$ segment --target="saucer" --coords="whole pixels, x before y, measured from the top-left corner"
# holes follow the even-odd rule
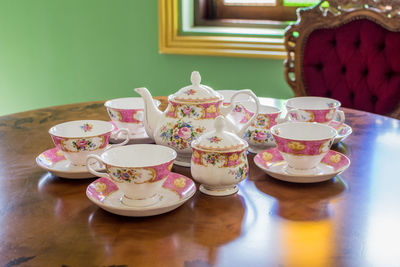
[[[141,207],[135,207],[124,205],[121,200],[123,193],[113,181],[103,177],[96,180],[87,187],[86,194],[90,200],[101,208],[107,211],[118,215],[138,217],[151,216],[165,213],[176,209],[193,196],[196,191],[195,183],[189,178],[180,174],[171,172],[165,182],[163,183],[161,191],[159,193],[159,201],[151,206]]]
[[[312,183],[326,181],[336,176],[348,168],[350,164],[350,160],[344,155],[331,149],[317,166],[317,174],[291,174],[286,171],[287,164],[277,148],[271,148],[258,153],[254,158],[255,164],[265,172],[272,177],[283,181],[299,183]]]
[[[136,134],[132,134],[131,133],[129,142],[126,144],[150,144],[155,142],[147,135],[147,133],[143,130],[144,131]],[[126,139],[121,136],[116,137],[112,135],[111,135],[110,139],[110,143],[120,143],[124,141]],[[115,126],[113,133],[114,132],[118,130],[118,128],[113,121],[108,121]]]
[[[76,166],[71,164],[64,156],[62,151],[56,148],[48,149],[35,158],[38,165],[42,168],[59,177],[66,178],[75,179],[90,178],[97,177],[92,174],[87,170],[86,166]],[[101,168],[97,167],[96,170],[101,170]]]
[[[352,132],[352,128],[348,125],[344,123],[341,123],[337,121],[331,121],[328,125],[332,127],[337,130],[338,134],[335,138],[333,144],[337,144],[338,142],[342,141],[349,136]]]

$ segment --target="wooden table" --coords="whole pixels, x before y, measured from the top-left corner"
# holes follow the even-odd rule
[[[73,180],[54,177],[36,165],[34,157],[53,146],[48,130],[51,126],[66,121],[86,118],[108,120],[108,116],[102,102],[93,102],[47,108],[0,117],[0,266],[239,266],[400,266],[400,155],[400,120],[344,108],[347,122],[353,129],[353,134],[333,149],[346,154],[351,160],[351,166],[339,176],[329,181],[315,184],[296,184],[279,181],[269,177],[253,164],[253,155],[248,155],[251,166],[249,178],[241,183],[239,194],[225,197],[210,197],[199,192],[181,207],[167,214],[144,218],[121,217],[102,210],[87,199],[85,189],[94,179]],[[176,166],[172,170],[190,177],[190,169]]]

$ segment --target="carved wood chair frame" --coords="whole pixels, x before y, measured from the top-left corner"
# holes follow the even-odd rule
[[[287,27],[284,38],[284,43],[287,53],[287,57],[284,63],[284,77],[296,96],[304,96],[308,95],[304,81],[303,68],[303,58],[305,45],[310,34],[317,29],[325,29],[338,27],[354,20],[367,19],[374,22],[390,31],[396,32],[400,31],[400,1],[382,0],[330,0],[326,1],[322,1],[313,7],[300,9],[296,10],[298,18],[296,23]],[[391,114],[389,115],[400,118],[400,103],[396,111],[397,115]],[[328,2],[330,7],[322,7],[323,2]]]

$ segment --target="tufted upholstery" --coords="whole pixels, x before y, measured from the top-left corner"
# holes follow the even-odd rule
[[[333,29],[319,29],[311,32],[304,46],[303,63],[303,77],[305,86],[309,95],[330,97],[339,100],[343,106],[380,114],[387,114],[395,110],[400,100],[400,32],[392,32],[367,19],[359,19]]]

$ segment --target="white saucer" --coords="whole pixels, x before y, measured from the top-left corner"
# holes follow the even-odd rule
[[[77,179],[90,178],[97,177],[92,174],[87,170],[86,166],[76,166],[71,164],[64,156],[62,152],[56,148],[48,149],[36,157],[36,161],[39,166],[57,176],[64,178]],[[94,168],[97,170],[103,170],[98,166]]]
[[[180,206],[194,195],[196,191],[195,183],[189,178],[180,174],[171,172],[164,183],[160,192],[159,193],[159,201],[153,205],[144,207],[135,207],[124,205],[121,200],[123,193],[114,182],[106,178],[100,178],[93,182],[87,187],[86,194],[90,200],[101,208],[111,213],[124,216],[140,217],[157,215],[171,211],[179,207]]]
[[[286,171],[287,164],[280,153],[277,148],[271,148],[258,153],[254,158],[255,164],[265,172],[272,177],[283,181],[299,183],[312,183],[325,181],[330,179],[341,173],[350,166],[350,160],[344,155],[331,149],[317,166],[317,174],[291,174]]]
[[[149,144],[154,143],[153,139],[150,138],[144,130],[141,132],[136,134],[132,134],[131,133],[129,142],[126,144]],[[110,139],[110,143],[120,143],[124,141],[125,139],[121,134],[120,135],[116,137],[112,135],[111,135]],[[112,121],[108,121],[115,126],[114,131],[114,132],[118,130],[118,128]]]
[[[338,134],[335,138],[333,144],[337,144],[338,142],[342,141],[346,138],[352,133],[352,129],[349,125],[335,121],[331,121],[328,125],[332,127],[337,130]]]

